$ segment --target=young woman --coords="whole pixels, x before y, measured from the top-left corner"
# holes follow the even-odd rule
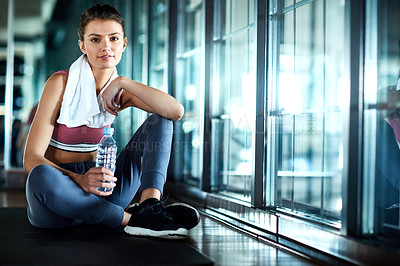
[[[177,121],[183,117],[184,107],[170,95],[122,76],[117,75],[115,66],[119,63],[127,44],[124,21],[118,12],[111,6],[98,4],[82,13],[78,30],[79,40],[78,44],[83,55],[71,65],[69,71],[57,71],[46,82],[28,138],[24,156],[24,168],[29,172],[26,188],[26,193],[28,204],[28,218],[32,225],[43,228],[62,228],[87,223],[91,224],[100,223],[113,227],[124,226],[127,233],[134,235],[142,235],[169,238],[181,238],[187,236],[187,230],[195,226],[199,221],[198,211],[186,204],[174,204],[164,207],[160,201],[163,191],[170,154],[173,129],[171,120]],[[152,114],[137,131],[130,141],[118,156],[115,173],[105,168],[95,166],[97,144],[103,135],[104,127],[108,127],[120,111],[129,107],[136,107]],[[140,196],[140,203],[127,207],[138,191]],[[98,187],[113,188],[113,192],[101,192]]]

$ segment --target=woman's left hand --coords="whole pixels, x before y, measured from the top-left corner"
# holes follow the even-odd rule
[[[120,79],[116,77],[103,92],[101,97],[102,97],[104,105],[105,110],[110,113],[116,116],[118,116],[118,112],[121,111],[121,97],[123,90],[120,86],[119,83]]]

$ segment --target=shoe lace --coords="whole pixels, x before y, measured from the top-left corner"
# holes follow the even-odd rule
[[[166,202],[169,197],[168,193],[167,195],[164,195],[162,199],[161,198],[160,202],[162,205]]]
[[[154,214],[158,214],[162,213],[165,216],[171,219],[172,219],[167,213],[164,208],[163,205],[168,198],[168,195],[166,195],[158,202],[151,206],[151,210]]]

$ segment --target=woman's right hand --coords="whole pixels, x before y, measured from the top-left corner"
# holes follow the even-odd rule
[[[96,189],[99,187],[111,188],[115,187],[117,179],[109,169],[101,167],[93,167],[88,170],[85,174],[77,176],[77,178],[75,178],[75,182],[85,191],[99,196],[108,196],[112,194],[112,191],[106,192],[102,192]],[[100,181],[111,181],[109,182],[102,182]]]

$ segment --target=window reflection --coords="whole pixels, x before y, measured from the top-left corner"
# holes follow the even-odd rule
[[[253,160],[252,156],[254,152],[253,141],[255,117],[255,84],[254,61],[253,55],[254,51],[254,0],[230,0],[224,2],[216,1],[214,18],[216,27],[214,29],[214,53],[212,99],[212,111],[213,115],[212,126],[212,182],[218,191],[243,200],[250,201],[251,193],[251,185],[253,173]]]
[[[340,86],[343,78],[344,52],[344,1],[296,1],[296,5],[291,1],[272,1],[270,17],[270,48],[268,106],[269,119],[267,124],[268,144],[268,153],[271,163],[267,171],[269,181],[276,185],[276,189],[270,192],[272,196],[267,199],[268,204],[285,210],[298,212],[329,221],[339,220],[341,208],[342,153],[342,118]]]
[[[376,55],[376,72],[377,82],[375,90],[377,103],[376,121],[376,128],[377,132],[376,143],[376,190],[378,208],[377,217],[382,223],[399,228],[399,206],[400,152],[399,148],[400,138],[400,81],[399,77],[400,51],[400,31],[390,22],[400,20],[400,2],[386,0],[384,1],[379,1],[376,7],[377,12],[368,18],[370,23],[366,25],[372,27],[377,26],[379,30],[376,35],[370,34],[368,37],[371,43],[376,40],[377,45],[373,46],[367,41],[367,49],[370,48],[369,52],[369,56]],[[368,7],[372,7],[371,2]],[[376,22],[375,26],[372,22]]]
[[[149,85],[165,92],[167,92],[167,77],[168,55],[168,6],[166,0],[152,0],[150,3],[150,32],[149,36],[150,40],[149,63]]]
[[[202,109],[204,104],[204,94],[201,81],[202,77],[202,39],[204,34],[202,33],[204,5],[202,0],[187,0],[179,2],[178,10],[178,14],[177,48],[175,82],[176,82],[176,97],[185,106],[185,115],[182,120],[176,123],[175,140],[174,153],[175,151],[175,161],[174,176],[181,179],[188,184],[199,186],[202,173],[202,147],[203,143],[202,130],[202,126],[204,118]]]

